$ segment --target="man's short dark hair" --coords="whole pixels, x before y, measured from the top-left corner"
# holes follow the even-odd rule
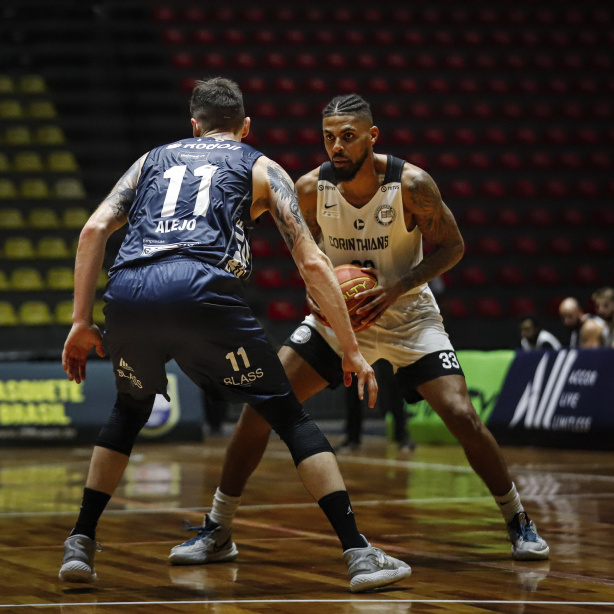
[[[190,101],[190,115],[199,122],[203,131],[215,130],[235,132],[242,128],[245,117],[245,113],[242,93],[238,85],[232,80],[220,77],[197,81],[192,93]]]
[[[348,95],[337,96],[329,102],[323,110],[322,114],[323,118],[341,115],[350,115],[367,121],[373,125],[373,120],[369,103],[360,96],[356,94],[346,94]]]

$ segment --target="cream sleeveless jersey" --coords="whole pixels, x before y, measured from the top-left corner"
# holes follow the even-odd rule
[[[327,162],[321,165],[318,180],[317,207],[317,221],[322,231],[322,248],[334,266],[351,263],[381,270],[390,280],[398,280],[422,260],[422,235],[417,226],[409,233],[404,222],[401,182],[404,161],[388,154],[384,180],[382,186],[367,204],[360,208],[355,207],[346,201],[339,192],[331,163]],[[428,286],[424,284],[411,290],[406,294],[418,294]]]

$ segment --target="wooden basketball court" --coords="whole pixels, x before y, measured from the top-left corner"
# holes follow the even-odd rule
[[[532,563],[513,562],[500,515],[481,481],[471,472],[459,448],[420,446],[414,453],[400,453],[381,438],[367,439],[361,451],[339,456],[360,529],[371,542],[412,565],[413,575],[383,592],[351,594],[339,545],[320,510],[301,486],[285,447],[275,438],[248,487],[233,532],[240,552],[237,562],[197,567],[170,567],[166,559],[172,546],[193,536],[182,531],[182,519],[199,524],[217,484],[227,439],[214,437],[201,445],[138,445],[124,480],[100,523],[98,537],[104,548],[95,561],[99,580],[93,585],[65,585],[56,580],[65,540],[76,518],[90,453],[90,448],[10,449],[0,450],[0,612],[66,614],[240,613],[397,614],[438,613],[589,614],[614,610],[614,453],[508,448],[504,451],[526,506],[551,548],[551,561]]]

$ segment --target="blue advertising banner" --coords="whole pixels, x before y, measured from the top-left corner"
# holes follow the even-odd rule
[[[507,444],[614,450],[614,349],[589,349],[583,350],[566,348],[558,351],[542,351],[518,352],[509,370],[495,407],[488,421],[488,427],[499,442]]]
[[[88,363],[86,382],[79,384],[68,381],[59,362],[28,362],[0,363],[0,445],[93,444],[101,427],[106,421],[114,405],[116,394],[111,362],[94,360]],[[167,364],[169,402],[158,394],[150,419],[140,434],[140,440],[171,441],[202,441],[203,401],[202,392],[178,367],[174,362]]]

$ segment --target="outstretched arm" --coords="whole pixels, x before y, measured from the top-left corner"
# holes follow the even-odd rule
[[[363,387],[366,382],[369,392],[369,403],[373,407],[377,394],[377,386],[372,368],[366,362],[360,353],[341,291],[329,259],[317,246],[300,210],[294,184],[285,171],[276,163],[262,156],[254,166],[254,204],[251,210],[255,218],[261,210],[268,209],[272,215],[278,228],[290,250],[308,289],[309,294],[314,297],[334,331],[340,343],[344,356],[343,360],[347,386],[351,381],[351,373],[355,372],[358,377],[360,398],[364,396]]]
[[[96,284],[103,262],[106,243],[110,235],[126,223],[129,209],[134,199],[138,179],[145,155],[130,167],[86,223],[80,235],[75,262],[75,275],[73,325],[65,343],[62,358],[63,367],[69,380],[79,383],[85,379],[87,356],[92,347],[96,347],[98,355],[103,356],[101,333],[93,323],[93,308]]]

